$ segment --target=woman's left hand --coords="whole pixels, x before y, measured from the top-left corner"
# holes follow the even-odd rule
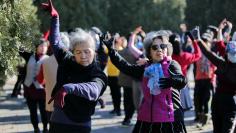
[[[172,86],[172,82],[171,78],[160,78],[158,84],[159,82],[159,87],[162,89],[166,89],[171,87]]]
[[[56,95],[49,100],[48,104],[49,104],[54,100],[55,107],[56,106],[60,108],[63,108],[64,106],[64,98],[67,94],[67,93],[64,88],[61,88],[56,94]]]

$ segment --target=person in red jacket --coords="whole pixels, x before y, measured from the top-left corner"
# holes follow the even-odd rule
[[[195,80],[194,99],[195,110],[196,116],[195,121],[200,123],[201,125],[199,126],[203,126],[207,123],[208,117],[209,108],[208,105],[210,98],[211,94],[211,90],[214,90],[214,87],[215,75],[214,73],[216,69],[215,65],[213,65],[203,54],[202,56],[198,62],[196,62],[196,71]],[[212,34],[209,32],[204,32],[201,38],[202,38],[207,45],[206,45],[208,49],[212,49],[213,38],[213,34]]]
[[[217,35],[217,40],[216,45],[217,51],[218,51],[220,56],[225,57],[226,53],[225,51],[226,47],[225,41],[224,40],[223,31],[225,28],[225,27],[229,26],[227,27],[232,27],[232,23],[231,22],[226,20],[225,18],[219,25]]]
[[[173,47],[173,52],[172,59],[177,61],[180,65],[184,76],[188,75],[187,74],[187,69],[189,65],[197,61],[201,58],[201,52],[199,47],[197,43],[190,32],[187,32],[186,35],[192,40],[194,51],[194,53],[184,52],[181,50],[180,39],[179,35],[175,34],[171,35],[170,38],[170,42],[172,43]],[[187,110],[191,108],[192,106],[192,100],[191,100],[189,92],[188,87],[186,87],[181,90],[181,103],[183,107],[184,110]]]

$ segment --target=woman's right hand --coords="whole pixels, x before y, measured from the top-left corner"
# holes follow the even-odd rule
[[[191,31],[186,32],[186,35],[189,36],[192,41],[197,40],[199,40],[201,38],[200,33],[200,31],[199,26],[197,26]]]
[[[133,34],[137,34],[143,31],[142,28],[142,26],[137,27],[134,31]]]
[[[113,45],[114,37],[113,37],[106,39],[104,38],[102,39],[103,45],[104,43],[109,51],[111,50]]]
[[[226,18],[225,20],[224,18],[219,25],[218,27],[220,31],[221,30],[226,26],[227,22]]]
[[[49,11],[52,17],[55,17],[59,16],[58,13],[55,8],[54,8],[51,0],[48,0],[48,3],[42,3],[41,6],[44,10]]]

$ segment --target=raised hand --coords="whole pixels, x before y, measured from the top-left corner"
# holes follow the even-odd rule
[[[105,46],[106,46],[108,50],[112,49],[113,44],[114,40],[114,37],[112,37],[108,34],[109,35],[104,35],[101,37],[100,38],[100,39]]]
[[[233,26],[231,22],[229,21],[228,21],[225,23],[229,26],[228,27],[232,29]]]
[[[218,29],[219,28],[221,31],[227,24],[227,20],[225,19],[223,19],[219,25]]]
[[[48,3],[41,3],[41,8],[42,8],[47,11],[50,11],[50,8]]]
[[[197,33],[196,39],[199,40],[201,39],[199,26],[196,26],[196,33],[197,31],[196,35]]]
[[[42,3],[41,6],[44,10],[49,11],[52,17],[55,17],[59,16],[58,13],[55,8],[54,8],[51,0],[48,0],[48,3]]]
[[[142,26],[137,27],[134,31],[133,34],[137,34],[143,31],[142,28]]]
[[[199,26],[197,26],[191,31],[186,32],[186,35],[189,36],[192,41],[201,39]]]

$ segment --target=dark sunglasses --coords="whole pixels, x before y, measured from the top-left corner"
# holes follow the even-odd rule
[[[166,48],[167,48],[167,44],[161,44],[159,45],[152,45],[151,48],[153,50],[162,49],[162,50]]]

